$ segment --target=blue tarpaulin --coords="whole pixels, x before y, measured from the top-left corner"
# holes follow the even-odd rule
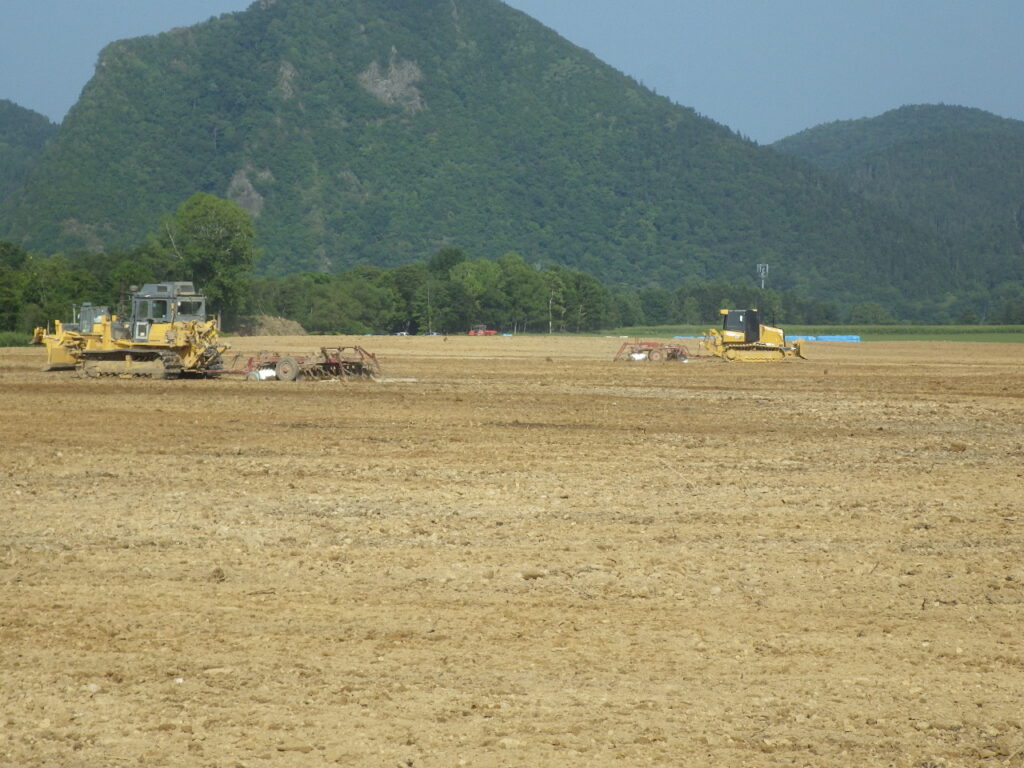
[[[860,342],[862,338],[858,335],[832,335],[810,336],[797,335],[797,336],[787,337],[791,340],[819,341],[828,342]]]

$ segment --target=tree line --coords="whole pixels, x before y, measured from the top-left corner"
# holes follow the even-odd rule
[[[247,315],[267,315],[291,319],[313,334],[411,333],[462,333],[476,324],[509,333],[586,332],[642,325],[690,325],[716,322],[721,307],[759,307],[772,322],[783,324],[881,324],[897,322],[891,309],[873,301],[844,307],[793,291],[761,290],[754,282],[685,280],[675,287],[625,288],[605,285],[588,273],[552,263],[529,263],[513,251],[494,258],[474,257],[457,248],[444,248],[419,262],[396,267],[358,266],[338,274],[304,272],[283,277],[255,277],[252,271],[258,257],[250,215],[231,202],[199,192],[165,217],[139,247],[124,251],[39,255],[12,243],[0,242],[0,331],[28,334],[36,327],[70,317],[72,306],[86,301],[114,308],[125,305],[131,286],[170,280],[191,280],[207,295],[211,310],[220,314],[225,328],[230,331]],[[1024,291],[1009,291],[989,320],[1000,323],[1024,323]],[[979,318],[958,317],[959,322],[977,322]]]

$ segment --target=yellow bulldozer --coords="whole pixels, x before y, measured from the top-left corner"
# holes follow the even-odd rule
[[[784,331],[778,328],[761,324],[759,311],[755,309],[736,310],[722,309],[723,324],[721,329],[708,329],[700,344],[711,354],[728,361],[763,362],[781,361],[788,357],[796,357],[803,358],[802,342],[796,339],[791,346],[787,344]]]
[[[210,377],[218,375],[223,368],[222,357],[228,346],[218,342],[219,332],[217,320],[206,316],[206,298],[195,290],[192,282],[163,282],[132,288],[130,317],[123,319],[111,313],[108,307],[85,304],[74,307],[74,316],[70,322],[55,321],[52,333],[48,328],[35,328],[33,343],[44,345],[47,353],[46,370],[73,368],[90,377],[106,376],[168,378],[187,376]]]

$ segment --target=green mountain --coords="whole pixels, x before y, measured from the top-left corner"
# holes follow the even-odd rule
[[[10,101],[0,99],[0,202],[23,185],[31,169],[39,158],[47,144],[56,134],[57,126],[50,122],[45,116],[19,106]]]
[[[155,36],[113,43],[102,52],[95,74],[26,185],[0,205],[0,235],[32,248],[52,251],[134,245],[189,194],[202,191],[233,199],[255,215],[264,275],[307,270],[331,272],[362,264],[392,266],[426,258],[443,246],[458,246],[475,258],[516,251],[529,263],[559,263],[626,286],[677,285],[686,279],[754,280],[756,263],[770,263],[771,286],[843,301],[926,301],[945,290],[939,271],[959,258],[939,237],[850,192],[843,183],[806,163],[742,139],[728,129],[653,93],[499,0],[258,0],[249,10]]]
[[[987,278],[989,282],[1024,280],[1024,122],[1007,119],[976,109],[938,105],[904,107],[870,119],[836,122],[807,130],[773,144],[776,150],[811,162],[841,178],[853,191],[946,239],[959,243],[957,250],[971,255],[971,265],[962,265],[958,273]]]

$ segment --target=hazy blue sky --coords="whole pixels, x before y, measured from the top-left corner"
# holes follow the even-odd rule
[[[508,0],[508,4],[524,11],[654,90],[764,144],[822,122],[872,116],[905,104],[940,102],[981,108],[1003,116],[1024,119],[1024,0],[628,0]],[[99,49],[112,40],[163,31],[248,7],[252,0],[0,0],[0,96],[60,121],[92,74]]]

